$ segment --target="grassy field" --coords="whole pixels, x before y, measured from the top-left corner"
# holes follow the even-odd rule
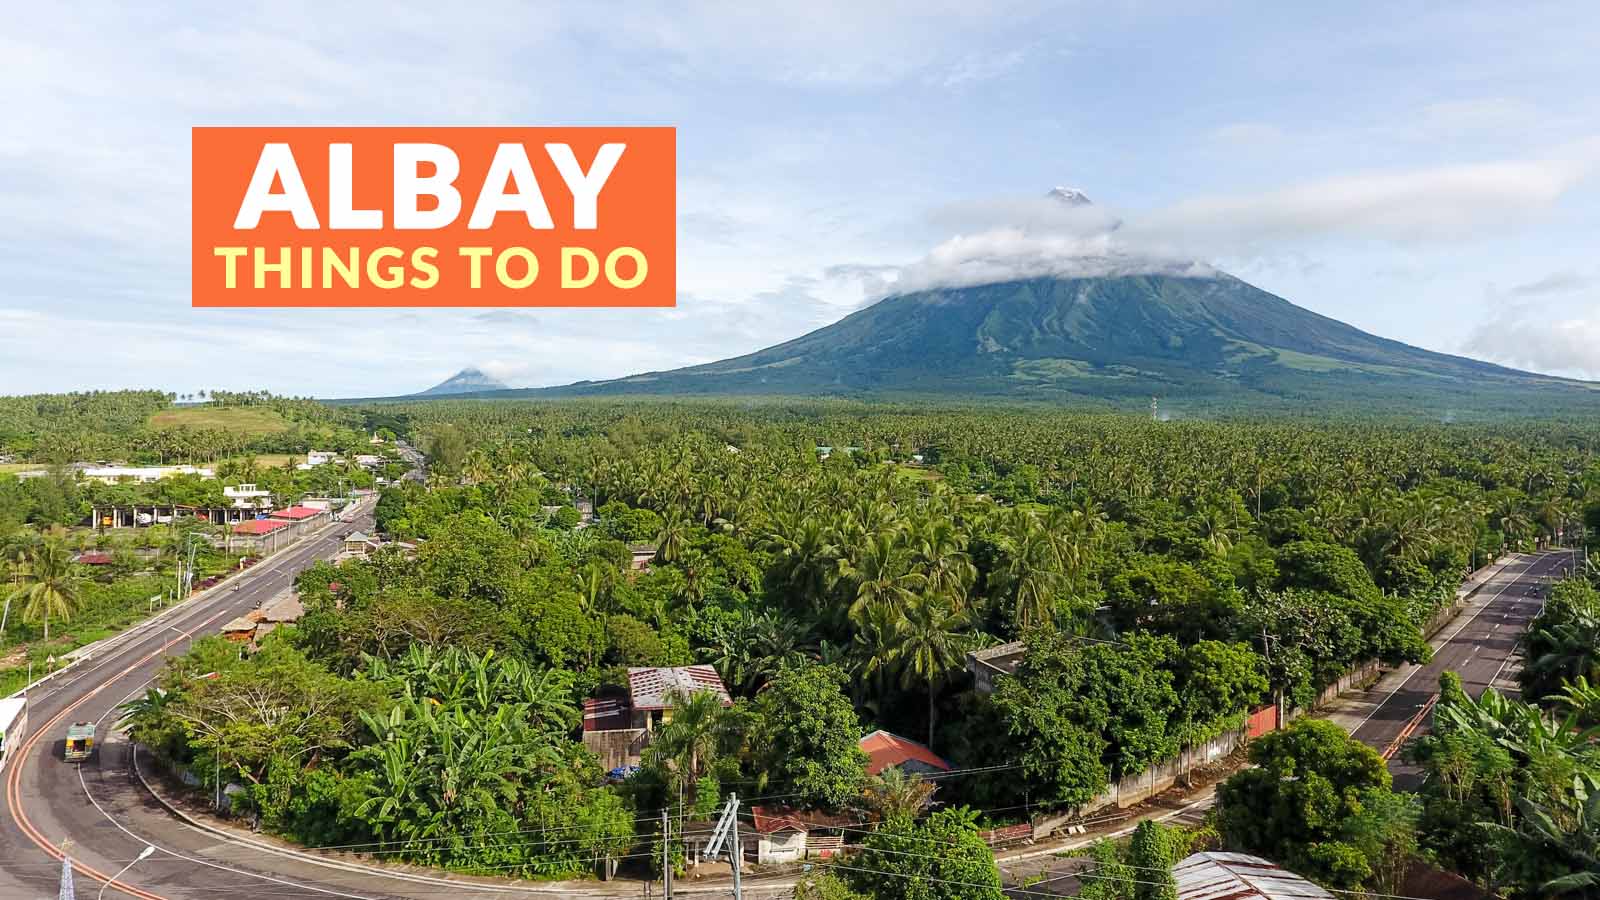
[[[152,429],[176,428],[215,429],[252,436],[276,433],[288,430],[289,424],[279,413],[270,409],[250,407],[237,407],[219,408],[203,406],[199,407],[173,408],[158,412],[151,417],[149,424]]]
[[[30,470],[43,468],[45,467],[37,463],[0,463],[0,473],[13,473]]]

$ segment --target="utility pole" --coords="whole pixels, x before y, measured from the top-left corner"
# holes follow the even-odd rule
[[[736,794],[731,794],[730,799],[730,805],[733,815],[731,823],[731,835],[730,860],[732,868],[734,891],[734,900],[742,900],[741,872],[743,855],[740,840],[738,824],[738,800]]]
[[[75,888],[73,876],[72,860],[68,852],[71,845],[70,841],[64,841],[62,847],[62,866],[58,888],[58,900],[75,900]]]
[[[670,837],[670,828],[669,815],[667,809],[663,808],[662,813],[662,836],[663,896],[664,900],[671,900],[671,875],[672,874],[669,843]]]

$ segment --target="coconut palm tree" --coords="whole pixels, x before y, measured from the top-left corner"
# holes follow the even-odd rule
[[[732,719],[719,694],[709,691],[697,691],[691,694],[675,692],[670,696],[671,719],[661,726],[645,753],[650,763],[668,772],[679,790],[693,790],[693,785],[708,772],[718,753],[730,739]]]
[[[1031,513],[1019,510],[1007,517],[1001,539],[1005,552],[1005,557],[996,573],[1005,591],[1010,594],[1014,605],[1015,622],[1020,629],[1049,621],[1054,599],[1063,582],[1058,555],[1049,536]]]
[[[909,570],[907,557],[899,543],[897,535],[886,530],[871,535],[856,560],[839,560],[839,573],[844,580],[854,585],[854,599],[850,608],[852,618],[861,616],[865,609],[872,606],[885,606],[891,609],[901,609],[913,602],[925,581],[924,575]]]
[[[902,682],[908,687],[920,681],[926,687],[928,703],[928,746],[933,746],[938,687],[952,671],[960,669],[966,652],[972,644],[969,628],[971,620],[967,611],[955,609],[945,597],[921,597],[907,606],[896,629],[896,643],[892,655],[902,667]]]
[[[886,821],[896,817],[915,818],[931,803],[937,785],[916,775],[907,774],[900,767],[889,767],[879,774],[869,778],[863,788],[862,804],[873,821]]]
[[[44,641],[49,641],[49,625],[51,616],[69,620],[78,602],[80,581],[74,570],[71,553],[60,540],[51,538],[43,541],[31,548],[17,579],[17,586],[7,599],[23,602],[22,614],[29,620],[42,621]]]

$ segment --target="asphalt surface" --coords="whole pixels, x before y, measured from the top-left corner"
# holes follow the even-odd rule
[[[123,640],[30,694],[29,737],[0,775],[5,789],[0,824],[0,898],[55,898],[61,864],[56,849],[66,842],[77,871],[78,897],[91,897],[149,844],[157,850],[107,887],[104,895],[175,900],[236,897],[461,898],[467,900],[521,896],[618,896],[623,885],[522,883],[437,876],[403,866],[374,866],[353,858],[313,857],[239,828],[220,831],[184,821],[158,802],[134,774],[130,745],[113,733],[120,703],[140,693],[158,673],[167,654],[182,652],[190,634],[209,634],[290,586],[296,573],[317,559],[335,556],[344,532],[371,529],[370,506],[358,516],[301,542],[242,575],[237,592],[226,585],[129,632]],[[1541,606],[1546,581],[1570,564],[1568,554],[1547,554],[1513,560],[1478,591],[1470,607],[1447,628],[1430,664],[1393,674],[1368,693],[1370,711],[1355,729],[1356,737],[1382,751],[1416,730],[1444,669],[1458,670],[1474,695],[1507,673],[1519,637]],[[97,756],[80,767],[61,759],[65,727],[75,721],[99,721]],[[784,879],[747,878],[747,894],[785,894]],[[678,893],[725,896],[726,886],[697,888],[681,882]],[[140,770],[151,776],[147,757]]]
[[[147,789],[146,778],[169,799],[185,802],[154,770],[147,753],[138,753],[115,728],[120,704],[142,693],[160,671],[167,656],[183,652],[192,636],[216,633],[223,624],[265,603],[292,585],[295,575],[316,560],[336,556],[348,531],[373,529],[370,500],[360,513],[279,553],[237,577],[238,591],[228,583],[125,633],[71,671],[29,693],[29,730],[0,774],[4,790],[0,818],[0,898],[57,898],[63,845],[74,866],[77,897],[136,897],[145,900],[201,900],[205,898],[303,898],[502,900],[512,897],[637,897],[638,884],[559,883],[443,877],[436,871],[332,853],[313,854],[251,831],[241,822],[220,823],[204,815],[175,814]],[[96,755],[80,766],[63,761],[65,729],[78,721],[98,722]],[[746,894],[758,897],[787,893],[787,885],[747,879]],[[674,893],[726,896],[726,887],[702,888],[683,882]],[[156,848],[148,858],[136,859],[146,845]]]
[[[1523,634],[1542,606],[1551,581],[1568,571],[1574,558],[1570,552],[1555,551],[1516,557],[1478,589],[1471,605],[1443,629],[1444,640],[1426,665],[1409,667],[1382,681],[1373,689],[1351,699],[1370,703],[1370,712],[1353,731],[1354,737],[1388,757],[1396,788],[1413,789],[1420,780],[1420,773],[1400,758],[1399,750],[1404,741],[1426,731],[1440,676],[1445,670],[1458,672],[1465,690],[1475,698],[1508,674]]]
[[[75,865],[78,895],[89,896],[150,843],[158,850],[107,889],[104,896],[169,897],[226,897],[329,896],[324,890],[297,891],[294,885],[265,881],[246,872],[226,871],[240,855],[214,837],[181,824],[143,790],[129,769],[129,745],[114,734],[119,704],[139,694],[158,675],[168,655],[183,652],[192,636],[210,634],[291,586],[296,574],[315,560],[338,554],[342,535],[354,529],[372,530],[370,499],[356,516],[331,526],[186,603],[124,633],[113,646],[98,648],[93,656],[29,693],[29,731],[0,774],[5,789],[0,831],[0,898],[56,898],[61,865],[56,851],[65,841]],[[96,755],[80,767],[62,759],[66,726],[79,721],[98,722]]]

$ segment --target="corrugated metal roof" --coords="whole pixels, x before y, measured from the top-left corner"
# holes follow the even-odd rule
[[[1265,859],[1245,854],[1222,852],[1201,852],[1185,858],[1173,868],[1180,900],[1252,900],[1259,897],[1265,900],[1335,900],[1331,893],[1316,884]]]
[[[725,705],[731,704],[731,697],[713,666],[704,664],[682,667],[630,668],[628,672],[630,699],[634,710],[655,710],[672,708],[668,698],[675,693],[687,695],[708,690],[718,695]]]

